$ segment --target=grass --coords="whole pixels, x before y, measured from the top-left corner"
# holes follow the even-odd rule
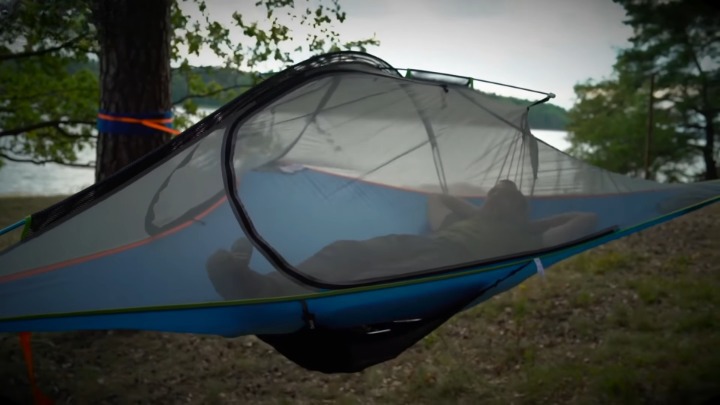
[[[248,404],[403,404],[407,403],[500,404],[544,404],[548,403],[603,404],[673,403],[702,404],[720,396],[720,316],[720,248],[720,207],[710,207],[674,221],[589,251],[549,269],[545,279],[537,277],[475,308],[458,315],[396,359],[353,375],[325,375],[301,370],[254,337],[232,338],[154,333],[99,332],[43,333],[34,335],[35,366],[40,386],[59,403]],[[15,335],[0,335],[0,394],[19,403],[30,399],[26,373]],[[53,198],[0,198],[0,227],[54,202]],[[0,239],[0,247],[11,243],[16,234]]]

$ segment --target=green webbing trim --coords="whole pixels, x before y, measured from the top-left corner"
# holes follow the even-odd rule
[[[33,216],[29,215],[25,218],[25,224],[22,231],[21,236],[21,240],[24,240],[29,234],[32,217]]]
[[[183,304],[103,310],[81,311],[65,313],[60,313],[2,318],[0,322],[80,316],[107,315],[112,314],[208,308],[216,307],[252,305],[314,299],[334,296],[407,286],[417,284],[445,280],[488,272],[533,261],[536,257],[540,259],[567,251],[590,246],[598,243],[598,238],[586,242],[552,251],[529,258],[527,257],[498,265],[478,268],[474,270],[465,270],[422,278],[362,287],[332,290],[309,294],[257,299],[234,300],[189,304]],[[621,229],[600,238],[601,244],[618,237],[617,234],[628,234],[641,230],[645,227],[656,225],[674,217],[680,216],[720,201],[720,195],[687,207],[679,209],[661,216],[627,228]]]

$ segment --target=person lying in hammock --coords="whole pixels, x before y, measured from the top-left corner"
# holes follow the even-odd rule
[[[459,198],[447,195],[433,195],[428,198],[428,216],[442,216],[442,210],[448,213],[428,235],[386,235],[359,241],[342,240],[331,243],[309,258],[295,267],[299,272],[323,282],[344,284],[403,275],[420,271],[439,269],[534,251],[579,239],[593,232],[596,226],[596,215],[589,213],[569,213],[534,221],[529,220],[529,208],[527,200],[512,181],[504,180],[491,189],[484,204],[477,206]],[[243,238],[236,241],[230,249],[217,251],[206,261],[207,272],[217,292],[226,299],[234,299],[286,295],[303,292],[307,289],[290,281],[279,271],[264,275],[250,269],[249,264],[253,248],[247,239]]]

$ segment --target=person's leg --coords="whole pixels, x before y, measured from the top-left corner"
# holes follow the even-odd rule
[[[331,243],[295,267],[301,274],[327,284],[342,284],[357,283],[374,279],[390,279],[421,271],[427,271],[457,263],[454,252],[435,239],[419,235],[400,235],[393,234],[360,241],[352,241],[344,240]],[[308,290],[277,273],[266,275],[260,274],[249,268],[249,264],[252,247],[247,239],[239,239],[233,246],[230,251],[222,250],[216,252],[207,260],[207,272],[218,293],[226,299],[240,299],[279,296],[296,294]]]
[[[447,264],[446,253],[436,240],[422,235],[402,235],[392,234],[361,241],[337,241],[327,246],[298,266],[299,271],[325,282],[343,284],[366,281],[379,278],[392,278],[419,271],[428,270]]]

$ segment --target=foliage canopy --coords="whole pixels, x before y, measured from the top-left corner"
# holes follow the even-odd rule
[[[576,85],[575,90],[579,100],[569,114],[570,139],[573,153],[602,167],[632,175],[642,174],[650,103],[653,108],[652,137],[649,150],[651,161],[649,169],[654,176],[661,174],[672,180],[685,176],[718,179],[717,161],[719,152],[720,118],[720,14],[715,4],[702,0],[677,0],[662,2],[643,0],[614,0],[625,8],[628,23],[633,29],[632,45],[618,54],[612,77],[606,80],[590,81]],[[654,82],[652,101],[648,90],[651,76]],[[697,169],[698,161],[702,162],[703,169]]]
[[[93,146],[96,141],[94,131],[100,89],[96,67],[91,62],[99,60],[98,32],[92,19],[91,0],[22,0],[9,7],[2,17],[0,32],[0,160],[27,161],[37,163],[54,162],[73,165],[92,165],[92,161],[77,163],[77,150]],[[379,43],[374,37],[344,42],[334,28],[347,18],[338,0],[316,0],[305,2],[289,0],[260,0],[244,13],[235,10],[227,21],[218,21],[224,15],[212,12],[212,3],[204,0],[174,0],[171,4],[171,61],[173,78],[184,83],[187,94],[175,101],[176,127],[184,128],[193,121],[191,115],[198,112],[196,99],[209,96],[225,100],[233,97],[249,85],[247,79],[232,83],[210,80],[191,65],[192,58],[210,54],[227,70],[254,72],[264,64],[270,63],[280,67],[293,63],[296,56],[342,49],[362,50]],[[295,40],[290,26],[299,26],[301,31],[307,31],[303,40]],[[261,80],[258,75],[252,75],[251,81]],[[244,14],[257,15],[255,20]]]

